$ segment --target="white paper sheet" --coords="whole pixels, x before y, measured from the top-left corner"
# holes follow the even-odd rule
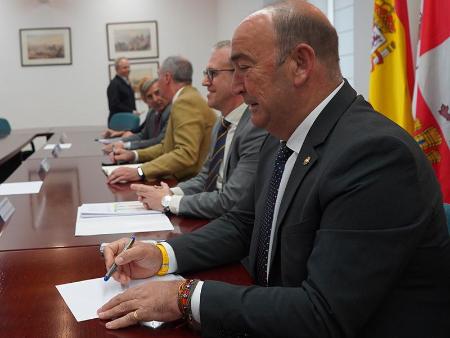
[[[24,182],[6,183],[0,184],[0,195],[7,195],[28,194],[34,194],[39,192],[41,188],[43,182],[41,181],[32,181],[28,182]]]
[[[112,217],[80,218],[80,211],[78,210],[76,226],[75,232],[75,236],[83,236],[105,234],[130,233],[156,231],[174,230],[174,228],[167,216],[161,213],[157,214]]]
[[[99,138],[94,140],[96,141],[103,144],[108,144],[117,142],[121,140],[121,137],[118,137],[114,138]]]
[[[57,285],[56,287],[74,316],[78,322],[91,319],[98,318],[97,311],[99,308],[115,296],[127,290],[121,286],[122,285],[111,278],[109,281],[105,282],[102,278],[91,279],[67,284]],[[176,280],[182,278],[178,275],[169,274],[164,276],[155,276],[147,279],[137,280],[132,280],[128,287],[130,288],[152,281],[165,281]]]
[[[102,166],[102,170],[106,176],[108,176],[116,169],[122,167],[129,168],[133,168],[135,169],[142,165],[140,164],[126,164],[122,165],[116,165],[106,166]]]
[[[61,149],[70,149],[72,145],[71,143],[63,143],[59,144]],[[43,148],[46,150],[53,150],[56,145],[57,144],[45,144],[47,145]]]
[[[161,214],[161,211],[150,210],[146,209],[141,202],[137,201],[123,201],[125,202],[101,203],[94,203],[84,204],[79,207],[80,214],[81,218],[99,217],[124,216],[128,216],[150,214]]]

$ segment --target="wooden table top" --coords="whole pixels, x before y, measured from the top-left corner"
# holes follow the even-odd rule
[[[105,156],[102,150],[102,145],[94,140],[101,136],[101,132],[106,128],[100,127],[91,127],[91,128],[79,130],[75,128],[57,129],[53,130],[53,136],[46,142],[49,144],[57,144],[62,142],[65,143],[71,143],[72,145],[70,149],[64,149],[59,153],[58,158],[85,157],[101,157]],[[40,159],[53,157],[52,154],[52,150],[46,150],[42,147],[33,154],[29,159]],[[64,134],[63,141],[60,136]]]
[[[174,327],[171,323],[168,327],[155,330],[137,325],[132,327],[115,331],[105,329],[105,322],[95,319],[81,322],[77,322],[57,290],[56,285],[94,278],[102,277],[105,272],[103,259],[99,254],[98,247],[81,247],[77,248],[65,248],[0,252],[0,337],[31,337],[35,338],[46,337],[167,337],[198,337],[199,335],[185,326]],[[251,279],[240,263],[209,270],[188,276],[192,277],[224,281],[236,284],[247,285],[251,284]]]
[[[8,178],[7,182],[23,182],[43,179],[43,185],[39,194],[7,196],[16,210],[6,224],[0,224],[0,337],[124,337],[198,337],[198,334],[185,326],[170,324],[166,327],[155,330],[137,325],[133,327],[115,331],[105,329],[105,322],[96,319],[77,323],[54,285],[101,277],[105,272],[103,259],[99,253],[99,243],[112,241],[130,234],[74,237],[77,207],[84,203],[123,201],[136,200],[136,195],[129,188],[129,184],[108,185],[101,169],[102,155],[99,150],[101,146],[93,141],[104,128],[94,127],[70,127],[66,128],[49,128],[46,132],[54,134],[48,143],[58,143],[62,132],[66,133],[68,143],[73,143],[71,149],[62,151],[58,158],[51,158],[50,151],[40,150],[27,160]],[[185,277],[216,280],[245,285],[251,284],[251,278],[239,262],[231,265],[191,274]],[[175,227],[174,231],[138,233],[138,239],[165,239],[192,231],[204,225],[208,221],[172,216],[171,220]],[[10,151],[18,151],[39,132],[30,130],[15,133],[0,141],[0,158]],[[39,164],[46,156],[49,160],[50,170],[44,177],[39,175]]]
[[[128,234],[100,235],[96,236],[74,236],[77,211],[78,206],[84,203],[94,203],[137,200],[135,193],[129,189],[129,184],[107,185],[106,177],[101,170],[101,158],[87,157],[85,158],[65,158],[49,159],[50,170],[44,179],[42,187],[38,194],[20,195],[7,196],[16,210],[6,224],[0,224],[0,250],[13,250],[81,246],[97,245],[102,242],[108,242],[130,235]],[[174,231],[146,232],[137,234],[137,239],[166,239],[177,234],[188,232],[205,224],[208,221],[172,216],[171,220],[175,227]],[[27,160],[8,178],[7,182],[18,182],[40,180],[38,172],[40,160]]]
[[[49,136],[53,134],[47,129],[32,128],[34,129],[26,129],[14,130],[8,135],[0,138],[0,165],[6,162],[16,154],[21,151],[21,149],[32,141],[35,137],[40,136]]]

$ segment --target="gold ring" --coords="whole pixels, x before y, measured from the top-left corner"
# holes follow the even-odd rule
[[[133,318],[134,316],[135,320],[139,322],[139,319],[137,314],[137,310],[136,309],[133,313]]]

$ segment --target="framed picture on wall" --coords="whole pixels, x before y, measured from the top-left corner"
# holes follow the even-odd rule
[[[108,49],[108,54],[109,60],[114,60],[119,57],[125,57],[129,59],[158,58],[158,30],[156,21],[146,21],[144,22],[109,23],[106,25]]]
[[[61,27],[57,28],[19,29],[21,56],[21,66],[38,66],[61,65],[72,65],[71,35],[71,31],[69,27]]]
[[[157,78],[158,74],[159,62],[155,61],[151,61],[149,62],[130,62],[130,72],[129,79],[134,91],[136,99],[141,99],[139,89],[138,87],[140,82],[144,77],[148,77],[152,79]],[[109,77],[111,81],[115,77],[116,73],[114,64],[109,64]]]

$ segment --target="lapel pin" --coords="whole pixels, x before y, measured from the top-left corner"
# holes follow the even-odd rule
[[[312,157],[308,156],[304,159],[303,164],[304,166],[308,165],[310,162],[311,158]]]

